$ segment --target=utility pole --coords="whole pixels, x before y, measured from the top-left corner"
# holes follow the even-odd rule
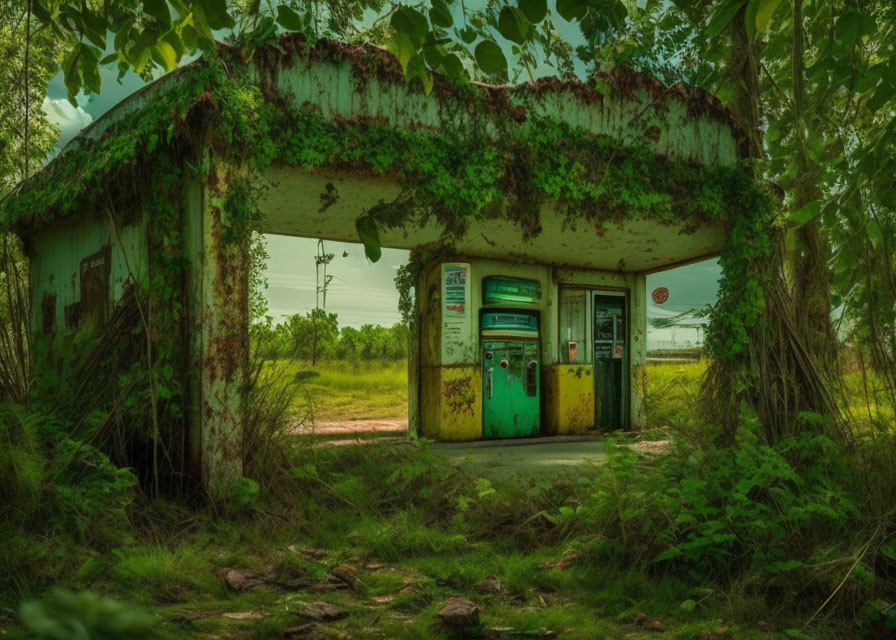
[[[317,254],[315,258],[316,264],[316,308],[326,308],[326,294],[328,286],[334,276],[327,275],[327,266],[336,256],[332,253],[326,253],[325,250],[323,240],[319,238]],[[323,274],[323,280],[320,279]]]
[[[328,286],[334,276],[326,274],[328,264],[335,258],[334,253],[326,253],[323,240],[319,239],[318,243],[317,254],[315,258],[316,266],[316,304],[315,311],[326,307],[326,294]],[[312,313],[312,366],[316,366],[318,355],[318,313]]]

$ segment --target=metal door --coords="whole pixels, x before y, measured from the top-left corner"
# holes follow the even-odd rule
[[[594,342],[595,426],[600,429],[614,430],[626,427],[626,374],[627,370],[625,297],[596,294],[594,298]]]
[[[482,349],[483,408],[483,436],[487,438],[508,438],[537,436],[540,430],[540,370],[537,319],[530,315],[503,312],[483,314]]]

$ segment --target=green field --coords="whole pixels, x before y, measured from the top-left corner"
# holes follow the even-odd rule
[[[363,363],[336,360],[323,362],[312,368],[309,364],[300,362],[280,362],[274,365],[279,374],[290,380],[299,377],[303,382],[294,402],[296,411],[305,415],[310,408],[316,421],[346,421],[364,419],[399,418],[407,415],[407,365],[404,361],[394,362],[375,361]]]

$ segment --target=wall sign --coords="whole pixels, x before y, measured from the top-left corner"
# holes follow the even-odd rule
[[[665,287],[659,287],[654,289],[652,293],[652,299],[654,303],[659,304],[663,304],[668,300],[669,296],[669,290]]]
[[[483,304],[498,305],[502,304],[509,305],[521,303],[530,304],[539,302],[541,298],[541,287],[539,281],[505,277],[488,277],[483,280]]]
[[[441,284],[442,311],[441,360],[443,365],[473,362],[473,350],[470,269],[469,263],[442,263]]]

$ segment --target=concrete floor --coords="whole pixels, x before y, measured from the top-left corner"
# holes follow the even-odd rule
[[[607,458],[602,440],[595,437],[580,437],[536,438],[526,439],[481,441],[465,443],[436,443],[431,446],[433,451],[449,460],[453,464],[463,465],[473,473],[498,478],[507,478],[517,475],[528,477],[539,476],[553,476],[576,471],[576,467],[602,464]]]

